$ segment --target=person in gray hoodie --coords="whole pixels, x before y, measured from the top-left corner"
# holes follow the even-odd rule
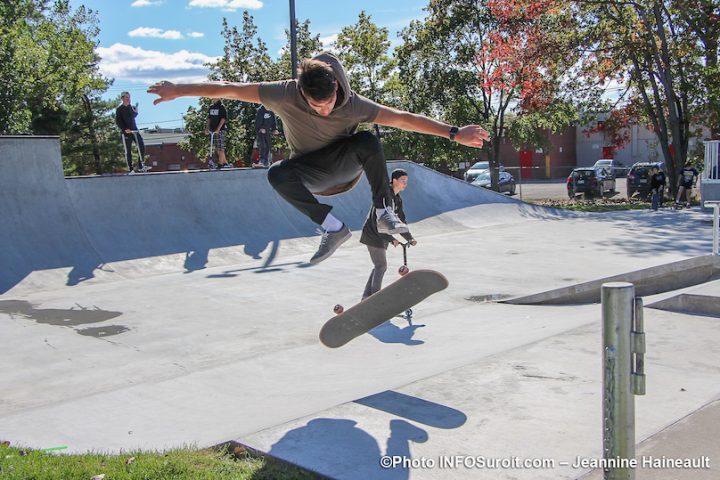
[[[373,207],[377,210],[377,232],[388,235],[407,233],[409,228],[395,215],[392,203],[393,196],[388,183],[386,162],[380,142],[370,131],[357,131],[360,123],[371,123],[448,138],[464,145],[479,148],[489,139],[488,133],[479,125],[453,126],[426,116],[381,105],[351,90],[344,67],[334,55],[326,52],[302,62],[298,79],[255,83],[211,82],[178,85],[164,80],[149,87],[148,93],[159,95],[154,104],[186,96],[218,97],[263,104],[281,118],[290,151],[289,158],[274,164],[268,171],[268,180],[279,195],[321,227],[323,232],[318,250],[310,260],[311,265],[323,261],[351,236],[348,226],[331,214],[331,206],[320,202],[316,197],[342,193],[354,187],[364,172],[371,187]]]

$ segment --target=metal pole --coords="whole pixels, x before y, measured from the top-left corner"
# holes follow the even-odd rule
[[[605,480],[634,480],[634,469],[627,464],[635,458],[635,434],[634,403],[631,371],[633,365],[631,333],[635,306],[633,284],[624,282],[603,283],[601,290],[603,334],[603,454],[607,465],[617,465],[619,468],[605,468],[604,475]]]
[[[716,202],[713,205],[713,239],[712,254],[716,256],[719,254],[718,238],[719,234],[720,224],[719,217],[720,219],[720,203]]]
[[[290,16],[290,35],[291,65],[292,79],[297,79],[297,36],[296,27],[295,4],[295,0],[289,0]]]

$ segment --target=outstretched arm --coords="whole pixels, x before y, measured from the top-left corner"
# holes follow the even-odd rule
[[[449,138],[449,131],[452,126],[423,115],[408,112],[381,105],[374,122],[381,125],[393,127],[409,131]],[[484,142],[489,141],[489,135],[483,128],[478,125],[468,125],[460,128],[454,140],[459,143],[468,146],[480,148]]]
[[[155,105],[165,101],[173,100],[177,98],[190,96],[239,100],[254,103],[260,103],[259,87],[259,83],[208,82],[183,84],[176,84],[166,81],[161,81],[149,87],[146,92],[160,96],[152,102]]]

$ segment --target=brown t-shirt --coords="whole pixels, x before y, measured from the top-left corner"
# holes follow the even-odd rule
[[[379,111],[380,105],[352,91],[340,62],[332,54],[324,53],[315,58],[331,65],[343,94],[341,104],[336,106],[328,117],[321,117],[307,103],[299,91],[296,80],[289,80],[273,82],[264,82],[260,84],[260,100],[266,108],[273,111],[282,119],[284,132],[291,151],[291,158],[320,149],[340,139],[349,137],[355,133],[360,123],[374,121]]]

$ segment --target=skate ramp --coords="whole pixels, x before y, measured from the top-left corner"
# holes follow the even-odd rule
[[[41,197],[25,195],[43,177],[16,155],[13,180],[26,186],[2,198],[11,214],[0,216],[3,249],[17,248],[1,260],[17,262],[11,290],[0,296],[0,364],[2,437],[16,444],[36,448],[67,445],[66,452],[160,450],[186,445],[204,447],[232,440],[327,474],[346,469],[334,478],[409,478],[498,478],[574,478],[571,471],[388,470],[375,476],[379,452],[421,458],[458,454],[567,460],[601,455],[601,311],[598,305],[512,305],[482,299],[519,297],[701,256],[710,251],[712,232],[701,212],[631,212],[561,216],[466,184],[409,163],[398,163],[412,175],[404,199],[418,245],[407,252],[410,269],[435,268],[447,277],[451,286],[413,308],[413,324],[398,318],[336,350],[321,346],[317,335],[337,302],[349,307],[358,301],[373,264],[356,234],[326,262],[301,269],[318,244],[313,225],[271,194],[263,171],[246,170],[62,179],[57,148],[51,159],[58,167]],[[720,335],[715,317],[679,314],[650,308],[646,309],[648,392],[638,416],[638,438],[645,438],[719,396]],[[337,214],[358,230],[368,210],[367,184],[334,199]],[[386,283],[399,278],[403,249],[389,249]],[[43,208],[55,212],[26,227],[23,209],[33,199],[38,216]],[[68,275],[74,268],[79,282],[67,287]],[[29,234],[51,245],[25,246],[33,241]],[[33,251],[47,257],[33,260]]]
[[[676,290],[713,281],[720,278],[720,257],[707,255],[656,266],[559,288],[535,294],[505,300],[502,302],[519,305],[550,305],[600,303],[601,297],[601,288],[604,283],[611,282],[629,282],[634,284],[637,296],[647,296]]]
[[[67,270],[67,285],[75,285],[83,274],[96,268],[103,262],[85,235],[78,218],[63,177],[59,143],[57,137],[1,137],[0,142],[0,204],[2,208],[0,219],[0,294],[5,292],[27,277],[32,272],[40,272],[62,268]],[[32,280],[31,288],[43,288],[44,280],[42,273]]]
[[[215,266],[242,265],[264,268],[300,253],[311,255],[317,244],[317,226],[280,198],[268,184],[265,170],[239,169],[219,172],[209,171],[153,173],[133,176],[121,175],[63,178],[58,138],[53,137],[1,137],[0,142],[0,198],[5,208],[0,224],[0,260],[4,266],[0,275],[0,294],[19,286],[20,290],[33,291],[71,286],[87,281],[100,282],[179,272],[189,272]],[[411,182],[404,195],[408,221],[414,223],[430,218],[428,232],[443,232],[513,221],[518,215],[531,216],[554,215],[547,211],[457,180],[411,162],[389,162],[389,171],[400,166],[409,171]],[[369,209],[370,188],[364,177],[351,192],[321,200],[334,206],[332,212],[353,230],[361,230]],[[463,211],[469,207],[486,206],[482,211]],[[456,215],[443,215],[452,211],[461,211]]]

